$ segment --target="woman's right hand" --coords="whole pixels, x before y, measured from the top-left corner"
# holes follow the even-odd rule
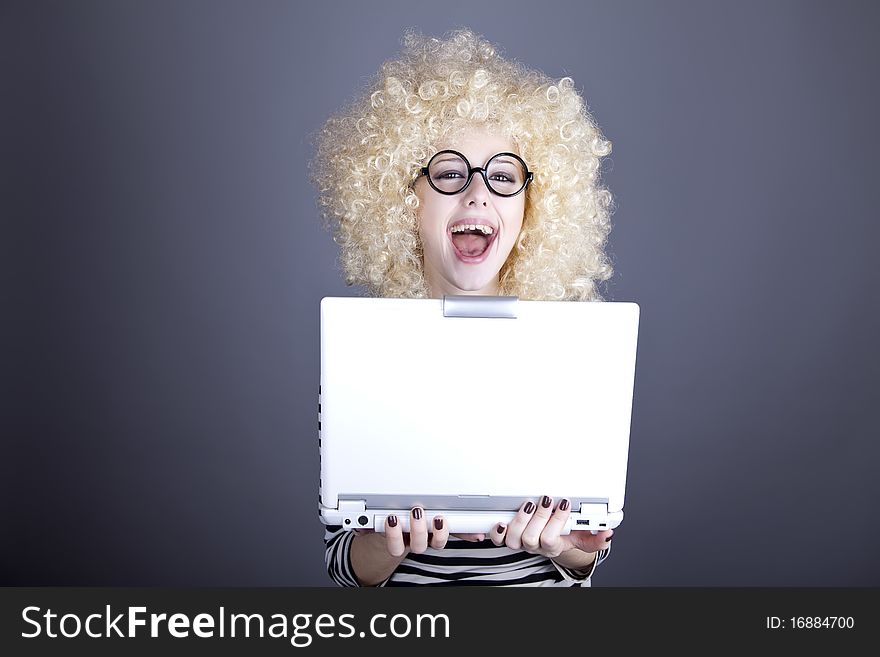
[[[410,532],[406,533],[402,531],[402,525],[396,515],[391,515],[386,518],[385,527],[385,546],[388,554],[394,557],[401,557],[410,552],[418,554],[425,552],[429,546],[435,549],[444,549],[449,537],[448,525],[441,514],[431,519],[430,530],[424,511],[421,507],[414,507],[410,513]],[[486,534],[453,534],[452,536],[469,541],[483,541]],[[368,533],[375,530],[355,529],[359,533]]]

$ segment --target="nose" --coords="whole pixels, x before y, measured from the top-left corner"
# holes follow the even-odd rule
[[[478,205],[487,206],[490,194],[491,194],[482,175],[478,172],[474,172],[470,185],[463,192],[464,197],[463,201],[466,206],[470,206],[472,203]]]

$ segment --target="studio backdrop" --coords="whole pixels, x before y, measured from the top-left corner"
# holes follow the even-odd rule
[[[19,2],[0,8],[4,337],[0,582],[6,585],[332,585],[324,566],[323,528],[317,514],[318,307],[321,297],[364,294],[343,282],[336,244],[322,227],[308,170],[314,136],[328,116],[354,98],[385,60],[398,54],[405,29],[438,35],[466,26],[496,44],[503,54],[556,78],[571,76],[613,148],[601,174],[615,201],[608,247],[615,273],[602,289],[605,300],[638,302],[641,312],[625,514],[610,557],[593,576],[593,586],[880,585],[878,402],[880,313],[878,309],[878,101],[880,9],[868,2],[575,1],[418,3],[409,1],[249,2]]]

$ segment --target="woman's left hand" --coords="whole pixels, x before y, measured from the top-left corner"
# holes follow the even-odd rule
[[[537,504],[528,501],[523,504],[512,521],[507,525],[500,523],[495,525],[488,536],[495,545],[524,550],[528,552],[554,558],[574,549],[588,553],[592,553],[607,548],[614,530],[604,530],[594,534],[590,531],[584,530],[573,531],[564,535],[560,534],[570,514],[570,502],[563,498],[554,510],[552,498],[545,495]]]

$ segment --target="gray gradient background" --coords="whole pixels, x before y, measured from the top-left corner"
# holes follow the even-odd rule
[[[878,374],[878,102],[880,10],[869,2],[481,2],[109,2],[3,3],[0,7],[0,58],[2,62],[4,422],[2,442],[2,583],[34,585],[327,585],[317,505],[318,302],[322,296],[361,294],[343,284],[334,243],[321,228],[307,174],[309,135],[399,48],[400,35],[410,25],[433,35],[466,24],[499,45],[505,54],[556,77],[572,75],[614,148],[605,176],[618,204],[609,245],[616,269],[605,298],[638,301],[642,310],[626,511],[611,557],[594,577],[594,586],[880,585]]]

